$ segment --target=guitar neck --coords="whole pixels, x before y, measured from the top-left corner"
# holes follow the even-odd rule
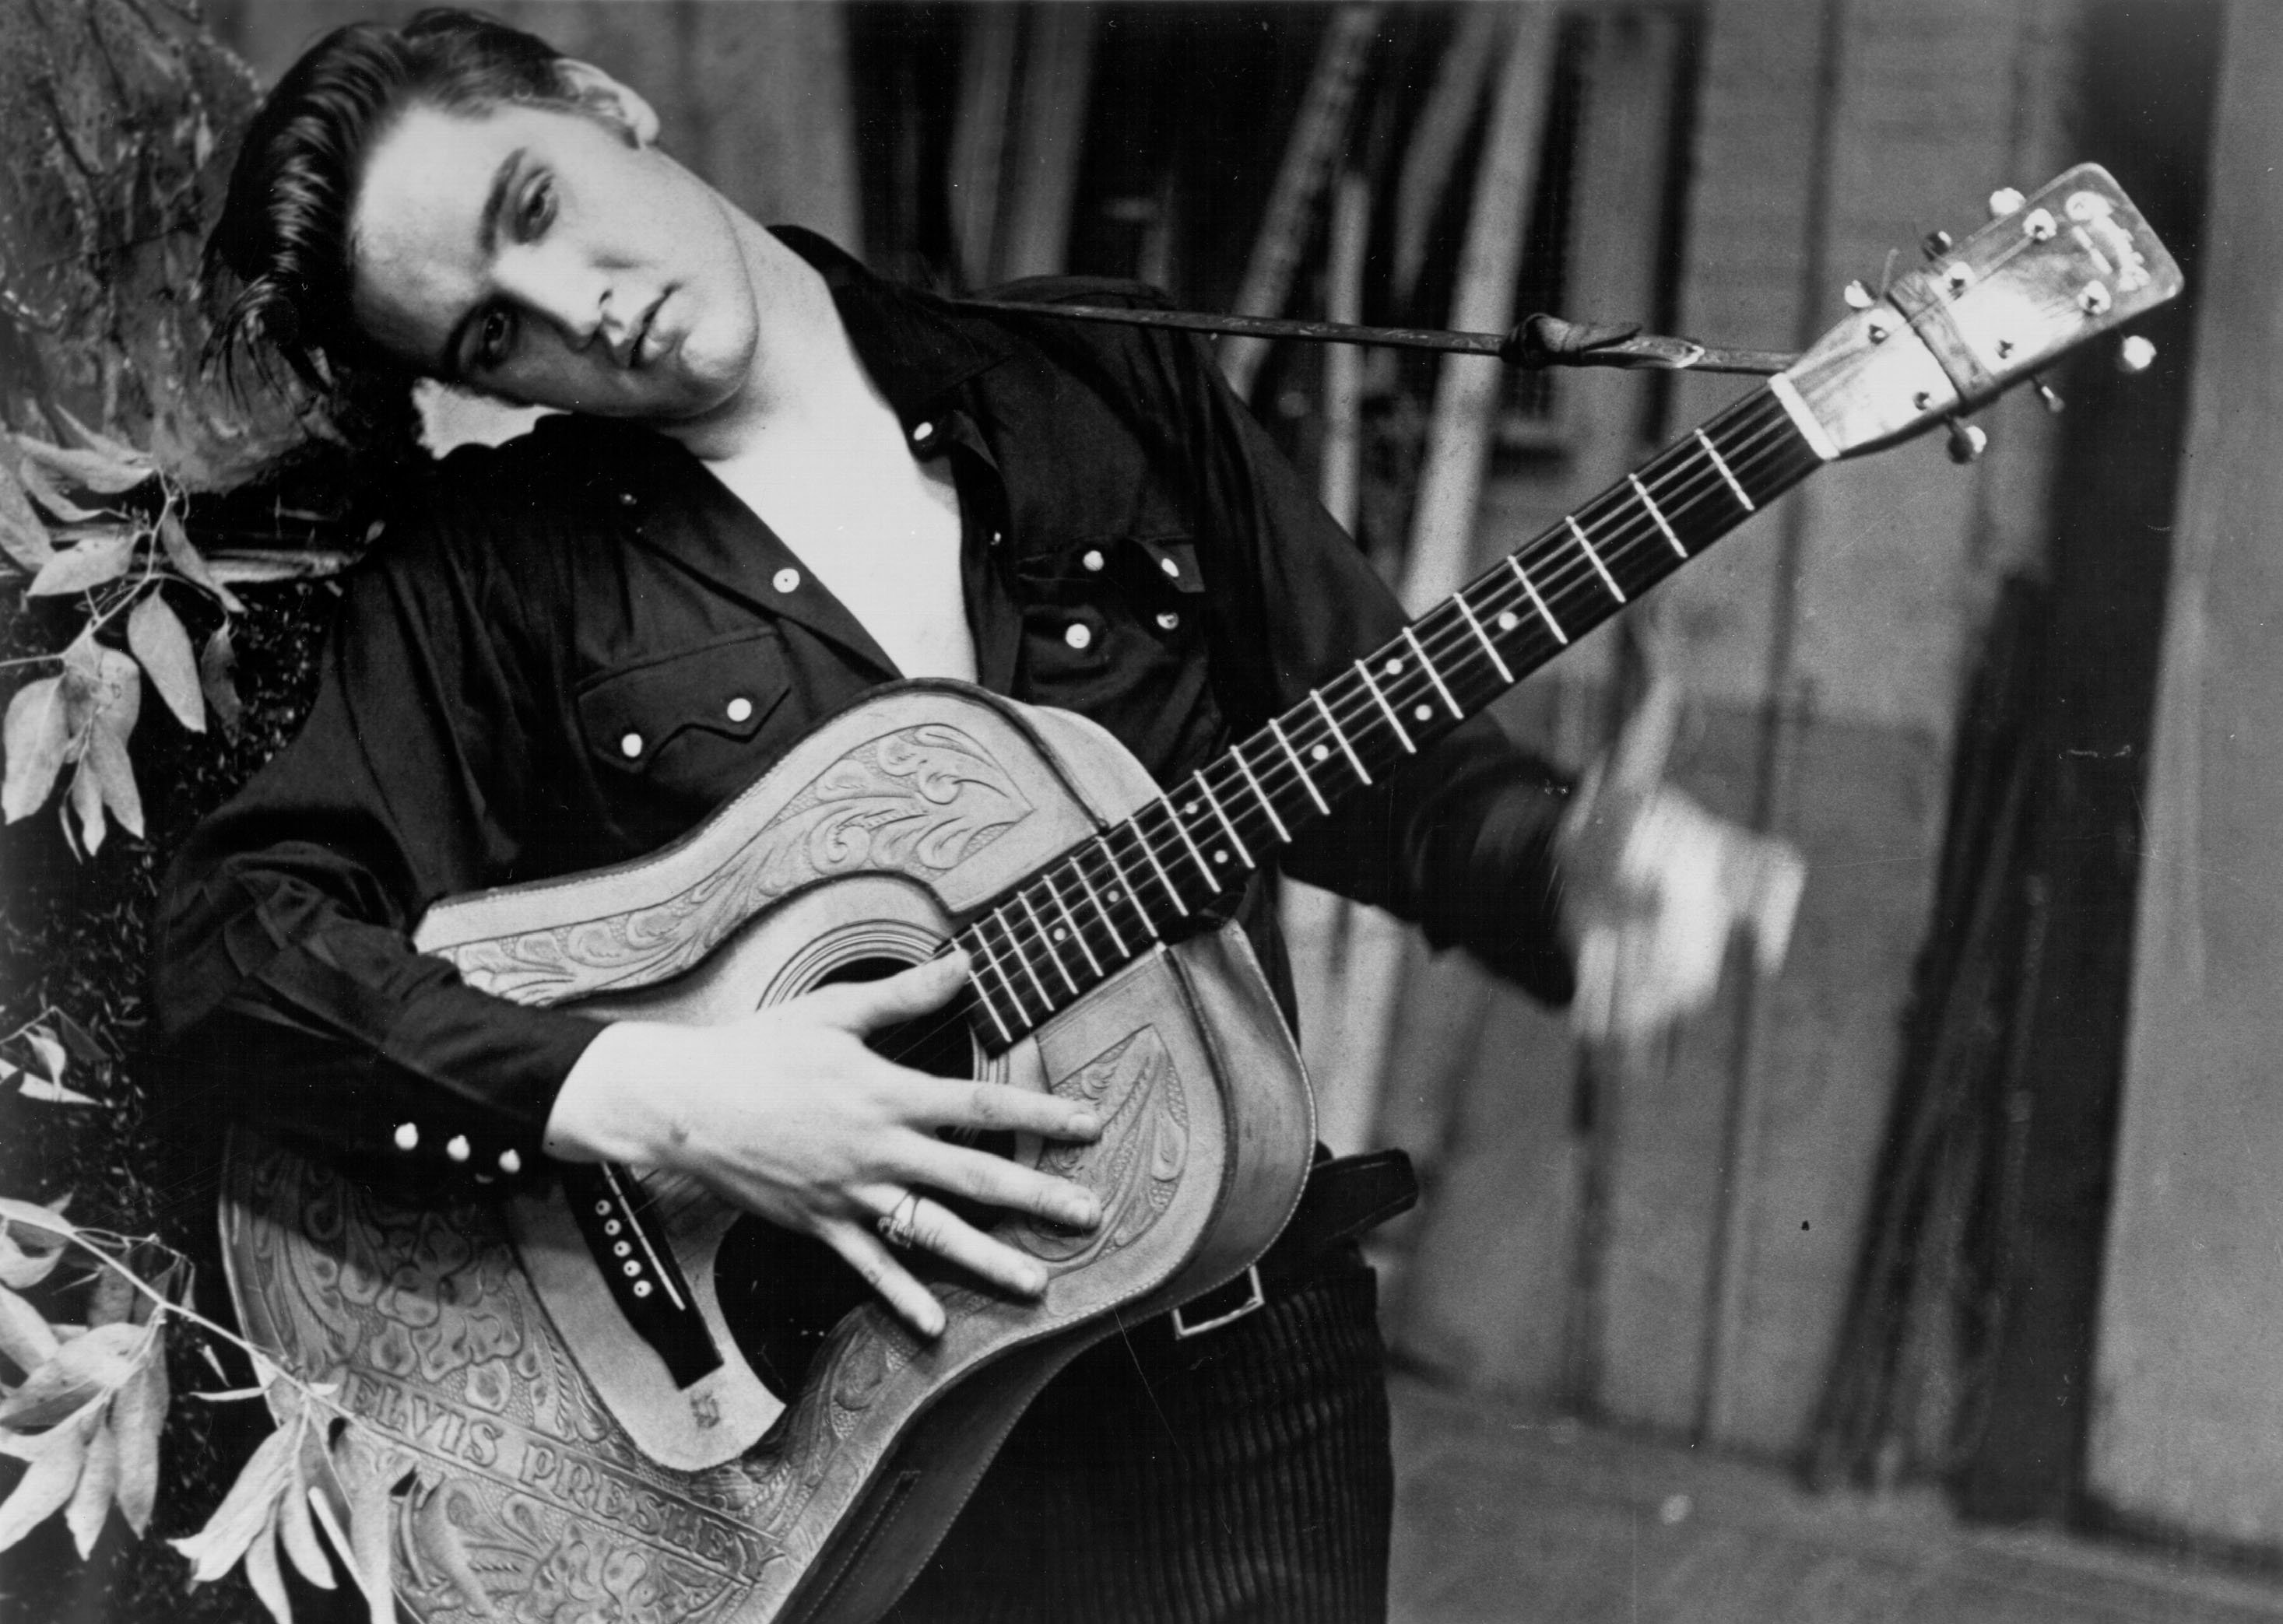
[[[1780,378],[1739,400],[1505,558],[1285,712],[1122,823],[1058,858],[975,916],[954,940],[970,956],[978,1033],[994,1046],[1012,1044],[1157,944],[1185,933],[1197,915],[1355,794],[1381,781],[1803,478],[1825,459],[1797,424],[1805,419]]]

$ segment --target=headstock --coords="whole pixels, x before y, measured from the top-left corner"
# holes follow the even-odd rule
[[[1780,377],[1821,433],[1827,455],[1848,456],[1896,440],[1977,407],[2076,346],[2173,298],[2183,285],[2178,267],[2110,175],[2097,164],[2074,167],[2028,198],[2009,190],[1992,197],[1994,220],[1953,248],[1939,247],[1929,263],[1896,278],[1882,297],[1851,297],[1860,306]]]

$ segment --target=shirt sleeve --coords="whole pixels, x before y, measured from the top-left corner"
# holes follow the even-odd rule
[[[1286,873],[1417,922],[1435,946],[1460,945],[1544,1001],[1564,1004],[1573,993],[1573,967],[1559,931],[1560,882],[1553,836],[1570,791],[1570,779],[1516,744],[1490,714],[1473,717],[1297,840],[1282,864]],[[1247,731],[1305,699],[1309,691],[1399,633],[1409,620],[1354,541],[1336,524],[1225,381],[1201,343],[1155,339],[1180,409],[1215,540],[1214,556],[1233,564],[1211,579],[1215,668],[1236,679],[1218,683],[1233,719]]]
[[[464,987],[448,964],[414,952],[409,936],[435,898],[515,877],[514,786],[530,781],[529,712],[501,646],[508,619],[489,571],[444,544],[436,523],[414,514],[398,521],[348,580],[312,710],[298,738],[188,840],[164,882],[156,944],[155,1011],[182,1106],[220,1110],[290,1139],[412,1170],[529,1177],[539,1169],[544,1125],[563,1078],[600,1027],[570,1014],[522,1006]]]

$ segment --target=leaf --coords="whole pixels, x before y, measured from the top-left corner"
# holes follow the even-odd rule
[[[210,565],[217,579],[238,584],[256,584],[319,579],[340,573],[351,566],[359,555],[347,550],[308,548],[288,550],[266,548],[219,551],[211,556]]]
[[[19,1089],[22,1097],[34,1101],[67,1105],[99,1106],[103,1103],[100,1100],[55,1083],[43,1081],[27,1074]]]
[[[276,1540],[278,1507],[273,1506],[270,1518],[263,1524],[245,1553],[245,1565],[249,1584],[277,1624],[292,1624],[292,1612],[278,1562]],[[289,1501],[293,1496],[289,1493],[282,1498]]]
[[[90,720],[106,715],[116,717],[121,739],[129,735],[139,715],[142,685],[138,664],[126,654],[94,641],[90,629],[74,641],[63,654],[65,689],[69,725],[75,737],[86,733]]]
[[[225,622],[209,639],[199,661],[200,684],[206,703],[220,722],[225,736],[235,738],[244,710],[234,682],[236,657],[230,623]]]
[[[43,1071],[51,1083],[60,1083],[67,1068],[68,1059],[66,1050],[56,1037],[41,1027],[34,1026],[26,1030],[23,1036],[37,1053]]]
[[[89,761],[82,758],[74,773],[70,792],[70,806],[81,821],[80,843],[85,854],[90,857],[98,852],[105,840],[107,828],[104,815],[100,781]]]
[[[50,512],[66,522],[87,521],[102,517],[100,510],[86,508],[65,496],[49,474],[37,464],[27,462],[19,466],[19,475],[27,493]]]
[[[219,1507],[198,1535],[170,1541],[193,1566],[192,1582],[207,1582],[220,1577],[239,1560],[257,1535],[269,1525],[280,1496],[291,1490],[298,1475],[294,1467],[300,1423],[273,1431],[248,1460]]]
[[[116,719],[119,711],[105,711],[97,718],[89,740],[88,758],[97,774],[104,804],[129,832],[139,837],[144,833],[143,809],[121,726]]]
[[[31,1372],[20,1388],[0,1403],[0,1423],[22,1430],[58,1422],[93,1401],[120,1388],[133,1373],[144,1333],[132,1325],[116,1324],[94,1328],[62,1347]]]
[[[66,1511],[66,1521],[82,1560],[87,1559],[107,1517],[116,1487],[120,1463],[118,1439],[105,1418],[99,1415],[92,1419],[81,1474]]]
[[[108,494],[130,490],[156,476],[157,470],[143,454],[128,450],[124,455],[113,455],[98,450],[61,447],[17,434],[14,441],[30,461],[83,489]]]
[[[74,1058],[88,1065],[97,1065],[115,1057],[115,1052],[66,1013],[60,1010],[51,1010],[55,1029],[63,1043]]]
[[[58,403],[53,408],[66,424],[89,449],[108,457],[123,465],[139,465],[148,469],[152,466],[152,459],[149,455],[87,425]]]
[[[310,1584],[329,1590],[338,1588],[332,1566],[317,1538],[308,1492],[286,1494],[280,1502],[279,1535],[293,1566]]]
[[[27,683],[11,698],[0,739],[6,760],[4,784],[0,784],[0,810],[10,823],[26,816],[46,801],[65,757],[70,736],[61,677],[52,677]]]
[[[18,477],[4,460],[0,460],[0,549],[28,573],[35,573],[54,556],[54,547],[45,527],[33,508]]]
[[[90,1328],[128,1322],[132,1308],[141,1296],[125,1272],[117,1268],[105,1267],[99,1270],[90,1297],[87,1321]]]
[[[76,1239],[81,1232],[77,1225],[61,1216],[62,1207],[70,1198],[66,1195],[50,1205],[35,1204],[12,1198],[0,1197],[0,1221],[12,1225],[19,1225],[43,1239],[59,1245]]]
[[[31,1464],[4,1503],[0,1504],[0,1550],[5,1550],[69,1500],[81,1475],[88,1435],[82,1425],[58,1426],[37,1439],[24,1440],[21,1453]]]
[[[144,1534],[154,1505],[159,1476],[160,1437],[169,1398],[163,1325],[152,1328],[150,1353],[112,1403],[110,1424],[119,1438],[119,1473],[116,1499],[121,1513],[138,1537]]]
[[[39,1311],[13,1291],[0,1287],[0,1348],[27,1377],[55,1356],[59,1348],[58,1340]],[[45,1262],[50,1270],[61,1254],[55,1254]]]
[[[129,616],[128,644],[160,695],[186,729],[201,734],[206,727],[197,662],[187,633],[176,614],[160,594],[152,590],[140,598]]]
[[[58,553],[40,570],[27,590],[27,595],[56,595],[85,590],[121,577],[132,564],[137,532],[130,527],[122,527],[83,539],[66,551]]]
[[[214,576],[203,556],[191,540],[180,518],[170,505],[160,516],[158,531],[162,549],[177,573],[215,597],[230,613],[244,612],[243,602]]]
[[[61,1249],[50,1250],[40,1255],[27,1252],[9,1232],[0,1229],[0,1286],[20,1289],[39,1284],[52,1271],[61,1258]]]

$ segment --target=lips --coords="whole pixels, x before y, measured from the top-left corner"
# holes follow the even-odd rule
[[[629,367],[638,369],[655,361],[671,340],[662,337],[654,347],[651,341],[657,315],[670,294],[662,291],[640,318],[627,351]]]

